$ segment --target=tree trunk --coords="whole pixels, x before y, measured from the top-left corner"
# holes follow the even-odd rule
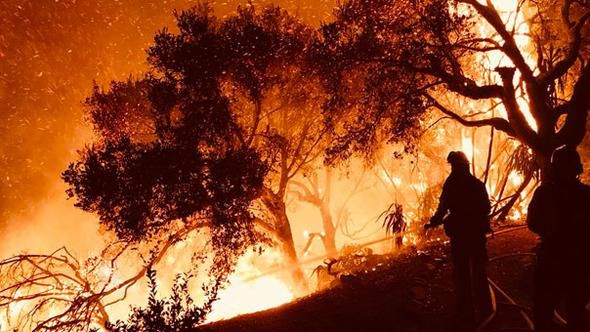
[[[506,205],[499,210],[500,212],[498,219],[498,220],[503,221],[505,221],[508,216],[509,213],[519,199],[522,192],[528,186],[534,175],[534,172],[530,172],[530,173],[526,175],[524,179],[522,184],[519,187],[512,198],[510,198],[510,199]]]
[[[323,240],[324,248],[325,246],[327,256],[331,257],[335,257],[337,254],[337,248],[335,239],[336,231],[333,222],[332,216],[328,205],[327,207],[325,203],[320,205],[320,210],[322,218],[324,234]]]
[[[295,291],[303,293],[307,290],[307,283],[303,272],[299,264],[292,233],[285,206],[283,202],[280,202],[280,209],[274,212],[273,213],[277,221],[276,227],[277,229],[277,234],[281,242],[281,246],[286,258],[286,267],[290,272]]]
[[[280,243],[280,247],[284,254],[286,259],[285,264],[285,268],[289,270],[294,288],[294,290],[298,293],[304,294],[307,290],[307,282],[298,260],[292,233],[284,202],[275,194],[267,188],[262,198],[263,202],[275,220],[274,227],[276,231],[275,234]]]

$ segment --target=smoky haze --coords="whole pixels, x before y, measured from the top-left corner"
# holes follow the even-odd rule
[[[146,71],[145,50],[152,42],[154,34],[164,26],[174,27],[173,10],[190,8],[199,1],[175,0],[162,1],[148,0],[104,0],[90,1],[68,0],[13,0],[0,2],[0,104],[2,108],[0,117],[0,239],[19,238],[40,230],[59,237],[59,232],[74,225],[84,234],[96,234],[95,223],[84,224],[84,219],[93,219],[76,210],[65,198],[65,188],[58,175],[76,155],[76,150],[93,141],[91,130],[84,120],[83,101],[90,92],[94,81],[101,85]],[[329,19],[336,1],[296,0],[274,2],[309,23],[316,25]],[[236,7],[248,1],[212,1],[217,15],[222,16],[235,11]],[[4,243],[0,247],[0,253],[6,254],[5,250],[46,249],[42,246],[31,247],[32,240],[27,247]],[[259,7],[271,1],[253,1]]]

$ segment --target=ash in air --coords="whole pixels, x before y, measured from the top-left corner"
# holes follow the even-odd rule
[[[474,331],[521,329],[540,331],[589,331],[590,250],[584,244],[590,231],[587,161],[590,144],[586,136],[590,82],[590,4],[585,1],[432,0],[260,1],[137,1],[18,0],[0,5],[0,99],[2,105],[0,171],[0,330],[38,331],[351,330]]]

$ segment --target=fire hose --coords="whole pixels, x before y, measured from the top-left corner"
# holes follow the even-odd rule
[[[525,308],[519,305],[501,288],[490,278],[487,279],[490,285],[490,289],[492,296],[494,312],[488,319],[481,324],[477,331],[479,332],[489,324],[495,315],[497,307],[496,298],[495,294],[494,289],[509,301],[509,303],[519,309],[519,312],[526,322],[530,330],[534,330],[534,325],[533,323],[527,314]],[[500,260],[505,258],[523,256],[536,256],[536,253],[527,252],[525,253],[515,253],[498,256],[489,259],[489,262]],[[557,321],[564,326],[567,325],[567,322],[556,309],[554,315]],[[510,330],[516,330],[515,328]]]
[[[294,269],[298,266],[303,266],[315,262],[319,262],[324,260],[330,256],[324,255],[321,255],[313,257],[301,261],[295,266],[285,268],[284,266],[278,266],[274,268],[268,270],[260,274],[244,279],[244,282],[254,281],[265,276],[286,270]],[[494,232],[487,237],[492,237],[506,233],[526,228],[526,225],[520,225],[518,226],[514,226]],[[387,236],[382,238],[357,245],[361,248],[367,247],[376,244],[392,240],[395,237],[391,236]],[[416,233],[416,231],[407,231],[397,234],[403,236],[410,234]]]
[[[491,314],[479,326],[476,330],[478,332],[483,331],[483,329],[489,325],[495,317],[497,313],[497,299],[496,292],[503,296],[510,304],[515,306],[518,308],[521,315],[525,321],[530,330],[534,330],[534,325],[532,321],[526,312],[522,307],[518,306],[517,302],[504,291],[498,284],[488,277],[489,288],[492,301],[492,306],[493,310]],[[494,232],[487,237],[492,238],[495,236],[514,231],[526,228],[527,226],[524,225],[515,227]],[[519,253],[515,254],[508,254],[494,257],[488,260],[491,262],[505,258],[510,257],[521,255],[534,255],[534,253],[526,253],[522,254]]]
[[[497,307],[496,292],[503,296],[509,303],[517,307],[521,315],[525,321],[528,326],[530,330],[534,330],[534,325],[532,321],[524,309],[518,305],[516,301],[511,297],[490,278],[487,279],[490,285],[490,290],[492,298],[493,307],[493,311],[491,315],[480,325],[476,331],[479,332],[489,325],[495,316],[497,312]]]
[[[495,295],[495,291],[502,295],[510,304],[518,308],[519,312],[525,321],[530,330],[534,330],[534,325],[532,321],[522,306],[518,305],[516,301],[508,295],[508,293],[501,288],[500,288],[498,284],[488,277],[488,281],[490,285],[490,291]],[[491,262],[510,257],[525,256],[535,256],[535,253],[513,253],[494,257],[488,260]],[[480,331],[491,322],[491,318],[488,322],[487,320],[479,327],[478,332]],[[497,309],[497,305],[498,304],[494,303],[494,311],[498,310]],[[494,295],[493,299],[494,301],[496,297]],[[491,317],[495,316],[495,312]]]
[[[528,330],[534,330],[534,325],[527,313],[524,307],[520,306],[513,298],[494,281],[490,278],[488,278],[493,311],[487,319],[478,327],[476,331],[479,332],[489,325],[496,315],[498,302],[497,301],[497,294],[498,294],[505,298],[509,304],[517,308],[528,326]],[[488,234],[488,238],[493,238],[496,236],[524,229],[526,229],[527,225],[519,225],[493,232]],[[534,256],[534,253],[512,253],[494,257],[489,260],[491,262],[509,257],[522,256]],[[265,272],[245,280],[246,282],[258,279],[267,275],[281,271],[285,271],[285,267],[279,267]],[[383,242],[392,240],[394,236],[386,236],[386,237],[364,243],[359,245],[361,248]],[[298,264],[299,266],[323,260],[329,257],[325,255],[321,255],[302,261]],[[560,323],[565,325],[568,322],[555,310],[555,317]],[[414,231],[407,231],[402,233],[404,235],[416,232]],[[508,330],[515,331],[524,329],[513,328]]]

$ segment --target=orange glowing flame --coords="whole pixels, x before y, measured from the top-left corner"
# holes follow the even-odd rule
[[[239,260],[236,270],[229,278],[229,286],[220,292],[218,301],[213,304],[212,313],[207,317],[208,322],[231,318],[243,314],[255,312],[279,306],[292,301],[296,298],[286,281],[275,275],[266,275],[259,277],[266,270],[256,263],[258,258],[252,255],[247,255]],[[377,172],[382,181],[395,189],[395,195],[406,196],[404,203],[405,215],[409,228],[419,221],[417,206],[418,196],[422,195],[439,179],[428,173],[431,170],[422,170],[417,179],[407,174],[410,170],[400,170],[398,174],[390,174],[385,171]],[[530,29],[522,11],[514,15],[518,4],[518,0],[492,0],[505,22],[516,27],[515,40],[525,55],[526,61],[533,64],[534,54],[526,51],[531,42],[529,35]],[[488,140],[481,137],[474,137],[471,129],[462,128],[460,139],[455,140],[450,148],[457,148],[463,150],[470,160],[475,161],[480,167],[486,163]],[[112,318],[125,319],[129,312],[129,303],[137,299],[140,305],[146,290],[139,287],[131,288],[129,297],[134,299],[119,304],[108,309]],[[478,60],[491,72],[498,66],[513,66],[509,58],[497,50],[479,56]],[[358,214],[369,215],[380,209],[377,200],[371,201],[371,195],[366,195],[366,201],[347,201],[347,209],[352,210],[351,215]],[[9,310],[0,313],[0,329],[9,326],[8,322],[15,319],[27,304],[23,301],[10,306]],[[507,218],[519,221],[526,212],[527,204],[526,198],[530,195],[532,187],[520,193],[520,200]],[[537,127],[528,107],[526,92],[520,88],[518,102],[531,127],[536,131]],[[173,251],[162,261],[167,267],[157,272],[172,274],[176,272],[177,255]],[[101,266],[96,274],[105,281],[114,273],[111,284],[116,284],[122,280],[121,276],[106,266]],[[524,176],[512,171],[507,178],[507,191],[518,187],[524,180]],[[421,241],[417,233],[407,232],[404,236],[404,245],[416,245]],[[283,258],[280,252],[268,248],[264,254],[265,259],[279,261]],[[450,142],[446,130],[441,130],[433,141],[427,144]],[[184,247],[190,247],[196,238],[192,237],[184,241],[179,242],[176,249],[182,251]],[[490,28],[481,23],[478,32],[483,36],[490,35]],[[298,212],[297,218],[291,220],[316,220],[308,214]],[[487,182],[490,195],[497,191],[498,183]],[[299,231],[297,233],[306,241],[310,236],[310,230]],[[492,163],[490,170],[497,172],[502,172],[500,165]],[[506,117],[504,108],[500,105],[497,109],[501,116]],[[348,189],[349,183],[342,181],[339,185]],[[500,83],[497,75],[490,78],[496,83]],[[51,308],[50,315],[58,313],[55,308]],[[444,170],[445,165],[440,165],[440,169]],[[384,199],[391,203],[389,196]],[[318,188],[320,195],[323,188]],[[469,107],[476,108],[476,104]],[[496,201],[502,197],[495,197]],[[371,233],[368,227],[366,232]]]
[[[295,297],[285,283],[275,276],[269,276],[260,278],[250,282],[241,281],[239,277],[232,276],[230,279],[231,285],[220,293],[220,299],[213,304],[212,311],[208,318],[210,322],[234,317],[243,314],[252,313],[279,306],[292,301]]]
[[[229,279],[230,283],[228,287],[220,292],[218,301],[213,304],[211,314],[206,318],[210,322],[231,318],[243,314],[252,313],[279,306],[292,301],[296,298],[286,283],[277,276],[273,275],[268,275],[251,280],[247,279],[258,276],[262,272],[254,263],[256,259],[255,254],[250,254],[241,258],[237,266],[235,273],[231,275]],[[265,253],[265,259],[271,258],[280,259],[282,255],[278,252],[268,248]]]
[[[504,22],[509,26],[513,26],[515,30],[514,38],[519,48],[523,53],[526,62],[533,68],[535,63],[534,54],[528,50],[528,46],[531,45],[530,28],[526,18],[522,10],[518,10],[520,0],[515,0],[511,1],[503,0],[491,0],[493,5],[499,13]],[[492,71],[497,67],[514,66],[511,60],[500,50],[495,50],[478,54],[478,61],[484,63],[485,67]],[[518,98],[517,101],[520,108],[527,121],[533,130],[537,131],[537,125],[535,120],[530,112],[528,102],[528,98],[525,91],[519,87],[517,93]],[[482,24],[479,28],[479,33],[483,36],[490,36],[490,28],[486,25]],[[517,82],[520,80],[520,74],[518,71],[513,79]],[[499,109],[504,118],[506,115],[503,105]],[[500,36],[492,37],[499,43],[503,43]],[[501,83],[500,78],[496,75],[494,83]],[[485,1],[479,0],[482,4],[487,5]]]

